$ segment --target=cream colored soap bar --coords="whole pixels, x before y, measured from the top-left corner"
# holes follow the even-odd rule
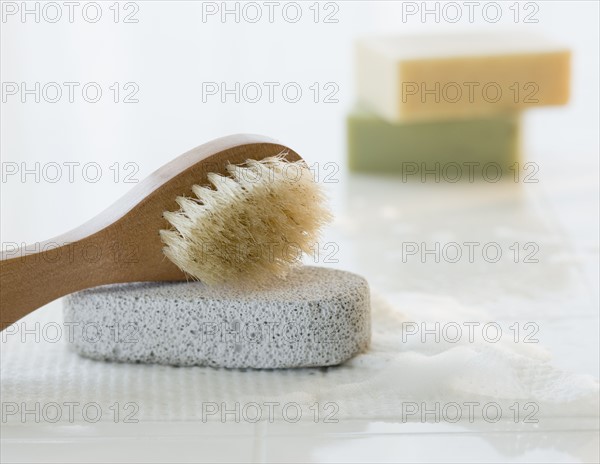
[[[485,34],[397,37],[363,39],[357,43],[356,54],[359,100],[390,122],[424,118],[473,116],[511,109],[523,109],[541,106],[566,104],[569,97],[570,71],[570,51],[540,37],[513,33],[509,34]]]

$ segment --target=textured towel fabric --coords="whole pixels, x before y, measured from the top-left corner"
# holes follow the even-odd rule
[[[505,334],[502,340],[492,342],[493,331],[484,340],[478,331],[472,340],[465,336],[455,342],[449,331],[437,341],[430,335],[423,343],[420,337],[408,334],[414,332],[414,323],[440,321],[438,314],[427,321],[420,310],[418,315],[391,306],[379,297],[372,295],[372,345],[368,351],[337,367],[281,370],[245,370],[202,367],[177,368],[168,366],[101,362],[83,358],[70,349],[65,331],[54,344],[58,324],[50,321],[62,321],[58,303],[35,313],[22,322],[21,329],[35,329],[36,322],[40,323],[38,343],[31,334],[22,342],[20,335],[3,333],[1,373],[1,396],[5,423],[21,422],[23,408],[41,408],[42,420],[55,419],[55,411],[48,404],[59,403],[63,413],[60,421],[95,421],[100,410],[100,420],[115,421],[115,409],[120,411],[120,422],[129,415],[139,421],[232,420],[253,420],[260,414],[260,419],[293,421],[300,414],[302,419],[314,420],[316,409],[322,413],[318,420],[368,419],[419,421],[436,419],[435,413],[423,418],[423,411],[438,411],[443,418],[452,422],[460,410],[460,421],[472,416],[476,420],[494,420],[499,408],[503,419],[513,421],[517,410],[521,421],[551,416],[593,416],[598,414],[598,382],[594,378],[562,372],[552,366],[545,351],[537,344],[513,343],[512,334]],[[448,321],[486,321],[477,311],[465,310],[447,300],[442,309]],[[66,402],[76,403],[72,419],[67,413]],[[234,411],[225,417],[221,414],[226,410]]]

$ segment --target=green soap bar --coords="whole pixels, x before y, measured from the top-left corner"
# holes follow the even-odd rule
[[[399,123],[392,124],[361,108],[357,108],[349,114],[347,119],[348,153],[349,166],[352,171],[388,173],[401,173],[404,179],[427,180],[447,180],[451,181],[466,180],[484,177],[493,181],[512,176],[518,167],[520,138],[520,117],[518,113],[508,113],[470,119],[439,120]]]

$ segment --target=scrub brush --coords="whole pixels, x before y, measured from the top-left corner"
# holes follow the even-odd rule
[[[218,139],[187,152],[153,173],[112,206],[90,221],[61,236],[40,244],[34,252],[27,248],[3,251],[0,263],[0,322],[3,329],[43,305],[68,294],[100,285],[120,283],[199,280],[208,285],[266,285],[277,279],[283,279],[292,268],[300,263],[302,252],[308,252],[317,240],[321,226],[331,218],[323,203],[323,195],[306,163],[293,150],[266,137],[251,135],[235,135]]]

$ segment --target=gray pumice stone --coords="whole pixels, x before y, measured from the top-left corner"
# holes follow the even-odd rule
[[[64,298],[64,319],[69,328],[71,346],[80,354],[93,359],[122,362],[153,363],[181,366],[207,366],[233,368],[280,368],[325,366],[340,364],[368,347],[371,336],[369,287],[365,279],[352,273],[326,268],[304,266],[293,270],[285,281],[267,289],[247,290],[207,286],[199,282],[161,282],[108,285],[75,293]]]

